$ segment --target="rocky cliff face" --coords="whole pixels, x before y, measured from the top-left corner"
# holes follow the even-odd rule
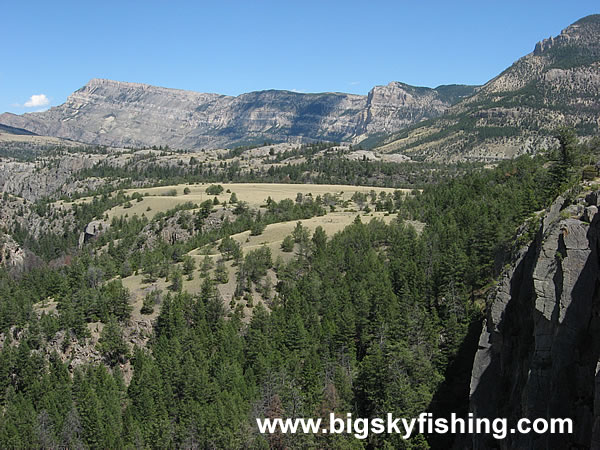
[[[95,79],[71,95],[64,104],[45,112],[16,115],[7,113],[0,115],[0,123],[42,135],[66,138],[93,144],[138,147],[160,145],[186,149],[228,147],[238,143],[267,140],[280,141],[320,140],[347,141],[377,133],[393,132],[424,119],[439,116],[457,99],[456,90],[444,85],[437,89],[417,88],[400,83],[374,87],[368,96],[335,93],[309,94],[274,90],[248,93],[235,97],[170,89],[141,84]],[[458,87],[463,96],[473,91],[471,87]]]
[[[580,20],[568,27],[557,37],[544,40],[537,44],[533,52],[520,59],[502,73],[484,85],[473,95],[457,103],[441,117],[401,135],[392,137],[385,142],[387,151],[418,155],[423,158],[433,160],[462,160],[469,159],[482,160],[507,158],[524,153],[532,153],[553,144],[551,137],[559,126],[569,125],[576,127],[580,136],[593,136],[598,133],[600,112],[600,15],[593,15]]]
[[[521,251],[511,268],[506,271],[491,299],[475,359],[471,382],[470,408],[476,417],[507,417],[513,427],[519,418],[551,418],[568,417],[573,419],[575,433],[558,435],[510,434],[503,442],[481,435],[474,436],[467,447],[478,449],[491,448],[518,449],[598,448],[600,444],[600,248],[598,239],[600,235],[600,217],[597,213],[600,202],[600,192],[593,192],[576,204],[564,208],[565,198],[559,197],[544,216],[535,241]]]
[[[82,181],[73,180],[73,175],[86,168],[90,168],[103,159],[103,155],[91,154],[87,155],[77,154],[68,154],[58,158],[29,162],[0,159],[0,192],[8,192],[32,201],[45,197],[64,194],[71,194],[79,190],[88,190],[106,184],[105,180],[88,178]]]
[[[10,235],[2,233],[0,236],[0,266],[6,267],[10,270],[20,270],[26,266],[27,252],[17,244]]]
[[[369,134],[382,133],[391,133],[425,119],[442,115],[448,108],[451,99],[444,99],[437,90],[422,88],[417,88],[398,82],[393,82],[385,86],[377,86],[369,92],[361,121],[355,133],[367,138]]]

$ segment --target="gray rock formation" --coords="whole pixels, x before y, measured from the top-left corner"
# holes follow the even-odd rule
[[[103,232],[107,230],[111,224],[103,220],[95,220],[90,222],[80,234],[78,242],[78,245],[81,250],[84,244],[97,237]]]
[[[436,89],[418,88],[395,82],[373,88],[368,96],[337,93],[308,94],[272,90],[248,93],[235,97],[170,89],[142,84],[93,79],[86,85],[72,94],[64,104],[44,112],[16,115],[8,113],[0,115],[1,124],[47,136],[66,138],[92,144],[135,147],[168,145],[172,148],[190,149],[228,147],[238,143],[268,140],[279,141],[319,140],[346,141],[378,133],[390,133],[427,118],[439,116],[461,96],[472,92],[473,88],[465,86],[442,86]]]
[[[10,235],[0,233],[0,265],[12,269],[17,269],[19,270],[25,266],[27,256],[26,251],[19,246]]]
[[[52,205],[48,206],[48,214],[41,216],[37,213],[33,203],[26,200],[9,195],[3,195],[0,198],[0,228],[9,234],[18,229],[22,231],[26,230],[29,235],[36,238],[48,233],[61,234],[67,231],[74,229],[75,223],[72,212],[63,210]]]
[[[491,298],[474,363],[471,382],[470,408],[476,417],[507,417],[514,428],[518,418],[573,418],[575,432],[571,434],[509,434],[504,441],[495,441],[491,436],[475,435],[466,447],[478,449],[490,448],[523,449],[598,448],[600,441],[600,252],[599,244],[600,216],[593,214],[597,209],[594,203],[598,193],[588,197],[583,217],[578,217],[584,209],[583,203],[563,208],[564,198],[559,197],[544,216],[535,241],[520,252],[511,268],[504,275]],[[591,223],[584,220],[592,217]]]
[[[32,201],[57,194],[69,194],[81,189],[90,189],[106,183],[102,180],[87,179],[83,184],[71,178],[82,169],[90,168],[103,159],[103,155],[66,154],[60,157],[45,160],[41,159],[34,162],[29,162],[9,160],[0,160],[0,192],[8,192]]]

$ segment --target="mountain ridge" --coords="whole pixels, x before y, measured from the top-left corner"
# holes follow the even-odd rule
[[[532,52],[522,57],[501,73],[482,86],[471,96],[454,105],[442,116],[414,126],[388,138],[381,142],[380,150],[415,155],[428,160],[501,159],[525,153],[533,153],[543,148],[554,144],[553,134],[558,126],[574,126],[582,137],[592,136],[598,133],[598,119],[600,112],[600,15],[592,15],[579,20],[566,28],[557,36],[542,40],[536,44]]]
[[[250,141],[307,141],[314,140],[355,141],[377,133],[389,133],[424,119],[440,115],[457,99],[472,92],[475,87],[450,85],[436,88],[417,87],[398,82],[374,87],[366,96],[336,92],[316,93],[299,93],[291,91],[268,90],[245,93],[237,96],[189,91],[144,84],[95,78],[70,95],[65,103],[43,112],[18,115],[7,113],[0,115],[0,122],[8,126],[22,128],[38,134],[67,138],[93,144],[140,147],[158,145],[187,149],[226,147]]]
[[[385,153],[401,153],[415,160],[442,161],[495,161],[538,151],[555,145],[554,135],[557,128],[565,125],[575,127],[582,138],[597,135],[600,125],[600,15],[590,15],[566,27],[559,35],[538,41],[533,50],[482,86],[442,85],[435,88],[413,86],[397,81],[372,88],[366,96],[339,92],[305,93],[283,90],[263,90],[232,96],[95,78],[69,96],[66,102],[47,111],[17,115],[6,113],[0,115],[1,124],[35,133],[99,145],[140,148],[160,145],[189,150],[222,148],[266,142],[308,142],[321,140],[358,144]]]

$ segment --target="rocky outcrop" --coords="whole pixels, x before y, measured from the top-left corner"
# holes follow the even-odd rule
[[[449,105],[439,94],[436,90],[425,88],[417,88],[398,82],[392,82],[385,86],[377,86],[370,91],[367,97],[366,106],[361,123],[355,134],[367,135],[378,133],[391,133],[428,118],[439,116],[447,110]]]
[[[141,231],[139,235],[140,245],[147,249],[152,249],[160,242],[166,242],[171,244],[188,241],[191,238],[198,232],[195,222],[194,211],[185,210],[183,211],[178,211],[171,216],[164,218],[159,221],[154,221],[147,224]],[[221,227],[225,221],[234,222],[235,216],[231,210],[221,208],[210,213],[203,221],[201,227],[201,233],[208,233]]]
[[[7,113],[0,115],[0,123],[46,136],[54,136],[94,144],[134,147],[168,145],[172,148],[192,149],[228,147],[238,143],[267,140],[292,142],[307,140],[349,141],[359,136],[396,131],[423,119],[439,116],[458,98],[456,94],[465,95],[472,91],[472,87],[441,86],[435,89],[413,87],[399,82],[373,88],[368,96],[337,93],[304,94],[295,92],[270,90],[243,94],[236,97],[163,88],[143,84],[94,79],[69,96],[66,102],[45,112],[16,115]]]
[[[45,235],[52,234],[61,235],[74,229],[75,222],[72,211],[66,211],[54,205],[48,205],[46,213],[41,215],[36,212],[36,208],[34,204],[25,199],[19,198],[5,193],[0,198],[0,235],[3,231],[7,239],[13,239],[9,236],[14,233],[23,237],[24,232],[31,237],[37,239]]]
[[[83,183],[73,178],[77,172],[92,167],[104,158],[103,155],[93,154],[80,154],[70,153],[57,158],[41,159],[35,162],[8,160],[0,160],[0,192],[8,192],[31,201],[50,196],[69,195],[75,192],[88,190],[105,184],[105,180],[87,178]]]
[[[81,250],[84,244],[97,237],[103,232],[109,228],[110,225],[111,224],[103,220],[95,220],[90,222],[80,234],[78,242],[78,245]]]
[[[545,214],[534,242],[520,251],[510,269],[505,272],[490,300],[473,367],[471,383],[470,408],[476,417],[507,417],[513,428],[518,418],[572,418],[575,430],[574,434],[510,434],[503,441],[495,441],[491,436],[475,435],[466,447],[478,449],[490,448],[519,449],[599,448],[600,442],[600,244],[600,218],[597,213],[599,193],[593,193],[585,199],[581,198],[576,204],[564,207],[565,199],[560,196]]]
[[[42,264],[42,261],[30,251],[21,247],[11,236],[0,232],[0,267],[6,267],[11,274],[16,275],[27,271]]]

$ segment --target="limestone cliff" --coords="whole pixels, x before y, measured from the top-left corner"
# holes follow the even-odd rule
[[[544,215],[536,239],[519,253],[491,296],[473,367],[471,383],[470,408],[476,417],[508,417],[513,427],[518,418],[547,418],[568,417],[573,419],[576,433],[559,435],[511,434],[501,442],[486,435],[472,436],[466,448],[479,448],[523,449],[598,448],[600,440],[600,250],[598,238],[600,234],[600,216],[598,210],[600,192],[593,192],[565,208],[565,198],[559,197]]]
[[[94,79],[69,96],[66,102],[45,112],[17,115],[6,113],[0,115],[0,124],[33,132],[40,135],[60,137],[91,144],[137,147],[167,145],[173,148],[191,149],[228,147],[236,144],[267,140],[292,142],[308,140],[348,141],[378,133],[390,133],[427,118],[437,117],[461,97],[472,93],[474,88],[469,86],[441,86],[435,89],[419,88],[396,82],[372,88],[368,96],[339,93],[306,94],[288,91],[270,90],[243,94],[236,97],[163,88],[143,84]]]

